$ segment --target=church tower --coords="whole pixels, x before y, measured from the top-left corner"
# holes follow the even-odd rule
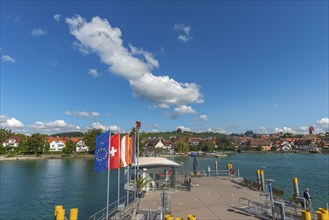
[[[309,134],[315,134],[315,130],[313,126],[310,126],[309,129]]]

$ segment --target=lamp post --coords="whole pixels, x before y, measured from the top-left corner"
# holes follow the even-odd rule
[[[268,189],[270,198],[272,213],[272,219],[275,220],[275,216],[274,207],[273,199],[272,186],[272,182],[275,180],[271,179],[266,179],[268,185]]]

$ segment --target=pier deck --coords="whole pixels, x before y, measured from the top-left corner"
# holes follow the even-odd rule
[[[253,191],[249,189],[232,182],[229,177],[202,177],[200,178],[196,177],[192,179],[192,187],[191,191],[187,191],[183,188],[175,191],[168,191],[169,211],[171,211],[174,218],[181,217],[186,218],[188,214],[195,214],[197,218],[202,220],[211,219],[230,219],[234,220],[243,219],[259,219],[239,209],[239,197],[243,197],[255,201],[259,201],[260,197],[259,192]],[[163,191],[149,191],[141,201],[140,206],[140,210],[156,210],[160,205],[160,193]]]

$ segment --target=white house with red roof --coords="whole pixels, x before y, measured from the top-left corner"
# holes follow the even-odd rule
[[[89,150],[88,146],[86,146],[86,145],[82,138],[71,138],[71,139],[76,145],[76,152],[88,152]]]
[[[12,147],[10,148],[18,147],[21,141],[21,138],[18,136],[11,136],[11,137],[7,139],[3,142],[3,146],[6,147]]]
[[[62,150],[66,145],[66,139],[64,138],[55,137],[57,138],[50,137],[52,138],[48,138],[47,142],[49,143],[50,147],[49,151],[58,152],[58,151],[62,151]]]

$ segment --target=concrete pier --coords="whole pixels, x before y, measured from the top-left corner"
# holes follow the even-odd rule
[[[241,186],[235,183],[231,182],[231,179],[227,177],[196,177],[192,179],[192,187],[191,191],[187,191],[183,188],[174,190],[167,190],[169,199],[168,211],[173,215],[174,219],[180,217],[186,219],[188,214],[195,214],[197,219],[205,220],[208,219],[230,219],[234,220],[243,219],[259,219],[240,209],[239,202],[239,197],[243,197],[258,202],[260,201],[260,193]],[[163,191],[149,191],[141,201],[139,210],[156,210],[160,205],[160,193]]]

